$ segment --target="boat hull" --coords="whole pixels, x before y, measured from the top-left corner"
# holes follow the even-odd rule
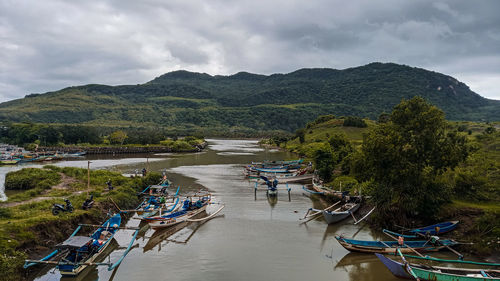
[[[411,270],[420,280],[439,281],[472,281],[495,280],[500,280],[500,271],[496,270],[467,269],[459,268],[439,267],[433,266],[432,268],[414,264],[408,264]],[[408,269],[403,263],[395,261],[380,254],[376,254],[377,256],[391,272],[396,277],[408,279],[414,279]],[[497,277],[490,277],[482,276],[482,273],[487,273],[491,276],[493,273]]]
[[[407,273],[402,264],[386,257],[383,255],[378,253],[374,253],[379,259],[389,270],[395,276],[401,278],[408,279],[412,279],[412,277]]]
[[[154,220],[148,223],[153,229],[158,229],[170,227],[188,220],[192,217],[206,210],[207,205],[203,205],[203,206],[197,209],[190,211],[186,214],[177,218],[163,219]]]
[[[445,222],[437,224],[410,230],[409,232],[412,233],[417,233],[425,235],[425,234],[436,235],[444,234],[453,230],[456,228],[459,221],[448,221],[450,222]],[[435,227],[439,227],[439,233],[437,232],[436,231]]]
[[[357,203],[348,211],[339,212],[333,211],[332,212],[328,211],[323,211],[323,215],[325,220],[328,224],[332,224],[343,220],[351,216],[351,212],[352,213],[356,212],[359,209],[361,204]]]
[[[90,265],[80,265],[76,267],[75,267],[71,270],[66,269],[61,266],[58,266],[59,271],[63,277],[73,277],[78,275]],[[86,260],[85,259],[85,263],[91,263],[93,262],[101,256],[104,251],[108,248],[111,243],[110,242],[111,238],[99,251],[90,258]]]
[[[441,269],[433,270],[429,270],[409,265],[413,272],[420,280],[437,281],[477,281],[496,280],[500,280],[500,277],[487,277],[481,276],[481,270],[469,270],[461,269],[462,274],[458,274],[448,273],[441,272]],[[488,270],[483,270],[484,272]],[[498,270],[497,273],[500,273]]]
[[[404,246],[398,248],[397,243],[396,241],[365,241],[348,239],[338,236],[336,236],[337,241],[346,249],[353,252],[372,253],[395,254],[397,249],[399,249],[404,254],[414,253],[413,250],[420,252],[426,252],[439,251],[447,246],[451,246],[456,244],[456,242],[452,240],[445,240],[441,241],[442,245],[433,245],[426,242],[428,241],[409,241],[405,242],[411,249]]]

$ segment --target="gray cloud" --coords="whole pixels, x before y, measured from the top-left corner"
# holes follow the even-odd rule
[[[0,0],[0,102],[21,97],[29,93],[50,91],[73,85],[96,83],[117,85],[142,83],[166,72],[181,69],[226,75],[242,71],[267,74],[289,72],[304,67],[328,67],[340,69],[361,65],[374,61],[393,62],[421,67],[451,75],[468,84],[473,90],[486,97],[500,99],[497,84],[500,80],[500,18],[497,14],[500,9],[500,1],[492,0],[478,2],[463,0],[433,1],[366,0],[356,1],[301,1],[297,0],[265,1],[167,1],[155,0],[139,1],[125,0],[103,1],[99,0],[77,1],[26,1]]]

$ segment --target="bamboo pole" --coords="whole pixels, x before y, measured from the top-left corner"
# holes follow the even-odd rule
[[[300,223],[301,224],[307,223],[309,221],[317,217],[322,214],[323,211],[326,211],[332,208],[341,202],[342,201],[339,201],[329,207],[323,210],[319,211],[318,212],[311,215],[310,214],[307,220]]]
[[[108,266],[112,264],[108,263],[96,263],[92,262],[88,263],[73,263],[69,262],[51,261],[32,260],[25,260],[25,262],[32,263],[52,264],[57,265],[62,265],[66,264],[75,265],[86,265],[91,266],[95,265],[99,266],[106,265]]]
[[[225,206],[226,205],[222,205],[222,207],[218,209],[218,210],[207,217],[198,219],[187,219],[188,222],[198,222],[207,220],[213,217],[222,210]]]
[[[354,223],[355,225],[359,223],[369,216],[375,209],[375,206],[373,209],[369,211],[366,215],[356,222]]]
[[[110,196],[109,198],[116,208],[121,212],[122,212],[122,211],[119,207]]]
[[[90,189],[90,165],[91,161],[88,161],[88,170],[87,168],[88,175],[87,190],[87,195],[88,197],[88,193]]]
[[[135,230],[139,230],[141,228],[137,227],[117,227],[109,226],[110,228],[121,229]],[[79,226],[83,226],[100,227],[104,227],[101,225],[85,224],[79,224]]]

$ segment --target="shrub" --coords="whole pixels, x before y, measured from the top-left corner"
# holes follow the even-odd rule
[[[365,121],[361,118],[359,117],[349,116],[344,119],[343,127],[356,127],[363,128],[367,127],[367,125]]]
[[[9,172],[6,176],[5,183],[5,189],[12,190],[23,190],[32,189],[36,187],[41,187],[46,189],[58,184],[61,180],[61,176],[56,172],[52,170],[29,168],[25,168],[18,171],[13,172]]]

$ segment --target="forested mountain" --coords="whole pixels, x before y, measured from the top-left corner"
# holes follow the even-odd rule
[[[178,71],[167,73],[144,84],[119,86],[91,85],[77,86],[43,94],[32,94],[20,99],[0,104],[0,120],[19,122],[26,121],[40,123],[73,123],[114,126],[159,126],[167,128],[187,130],[203,129],[208,130],[283,130],[292,131],[303,126],[320,115],[331,114],[338,116],[353,115],[375,119],[383,112],[388,112],[404,98],[408,99],[418,94],[444,111],[449,120],[496,121],[500,120],[500,101],[486,99],[471,91],[468,86],[449,76],[423,69],[389,63],[372,63],[364,66],[342,70],[328,69],[302,69],[286,74],[260,75],[242,72],[229,76],[213,76],[206,74]]]

